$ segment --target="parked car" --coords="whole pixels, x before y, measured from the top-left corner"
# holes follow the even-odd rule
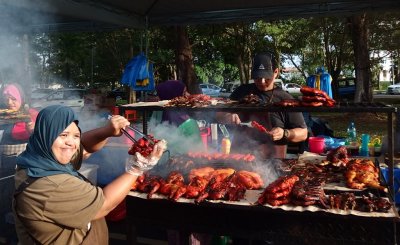
[[[398,84],[389,85],[387,88],[387,94],[400,94],[400,83],[396,83]]]
[[[284,90],[289,93],[292,94],[299,94],[301,93],[300,90],[302,86],[298,84],[294,83],[288,83],[284,84],[283,90]]]
[[[274,82],[274,87],[278,87],[284,89],[284,82],[280,79],[275,79]]]
[[[199,84],[200,87],[202,91],[202,93],[210,96],[217,97],[219,96],[221,91],[221,87],[218,86],[213,84]]]
[[[340,98],[343,99],[354,99],[355,92],[356,88],[355,82],[355,78],[349,77],[351,78],[346,78],[338,79],[339,90],[338,90]]]
[[[223,87],[221,88],[220,97],[224,97],[228,98],[233,91],[238,87],[240,86],[240,81],[236,81],[232,82],[228,82],[224,83]]]
[[[36,100],[41,99],[49,94],[55,90],[49,88],[45,88],[43,89],[36,89],[32,91],[30,96],[31,100]]]
[[[51,92],[46,96],[40,99],[36,99],[31,101],[31,107],[38,109],[41,109],[47,106],[57,104],[68,106],[73,108],[74,109],[79,110],[83,108],[84,106],[84,96],[86,92],[86,90],[82,89],[74,89],[67,88],[69,89],[61,89],[55,90]]]

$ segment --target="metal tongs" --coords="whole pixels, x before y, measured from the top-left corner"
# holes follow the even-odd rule
[[[140,135],[152,144],[154,144],[154,141],[152,140],[145,134],[138,129],[135,128],[131,126],[127,126],[127,128],[128,128],[136,133],[138,133]],[[131,140],[132,142],[137,143],[137,141],[129,132],[122,128],[121,129],[121,130],[125,136]],[[112,116],[110,114],[108,117],[108,120],[110,120]]]
[[[132,142],[137,143],[137,141],[133,136],[129,134],[130,133],[125,130],[126,129],[121,128],[121,130],[126,137],[132,141]],[[110,115],[108,115],[107,119],[110,120],[111,120],[112,116]]]
[[[225,125],[223,124],[219,124],[219,127],[222,132],[222,133],[225,138],[229,138],[229,133]]]
[[[244,122],[246,123],[242,122],[238,124],[241,126],[253,127],[252,122]]]
[[[146,139],[146,140],[152,144],[156,144],[155,143],[150,137],[147,137],[149,136],[143,133],[143,132],[136,128],[131,126],[127,126],[127,128],[128,128],[136,133],[137,133],[142,136],[142,138]],[[125,129],[121,129],[122,131],[127,133],[129,134]]]

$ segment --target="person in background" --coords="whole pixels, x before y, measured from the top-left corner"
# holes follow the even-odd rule
[[[33,131],[35,121],[38,114],[36,110],[31,108],[27,109],[25,103],[25,97],[22,89],[16,84],[9,84],[4,86],[2,91],[3,103],[7,109],[13,111],[29,115],[28,120],[8,124],[4,124],[0,126],[0,130],[4,130],[3,132],[3,136],[0,143],[2,145],[12,145],[26,143],[30,135]]]
[[[177,80],[168,80],[157,85],[155,89],[160,100],[170,100],[180,96],[189,95],[187,91],[186,85],[181,81]],[[173,125],[178,126],[190,118],[186,112],[176,111],[164,111],[162,114],[161,122],[167,122]]]
[[[240,151],[244,145],[249,147],[245,150],[252,149],[258,149],[261,154],[264,158],[276,157],[277,158],[285,158],[287,146],[287,142],[301,142],[307,140],[308,131],[302,113],[298,112],[283,112],[257,112],[225,113],[221,112],[217,113],[217,118],[221,123],[230,124],[237,124],[244,122],[256,121],[266,128],[269,132],[262,134],[256,128],[242,127],[235,127],[234,138],[232,142],[232,151]],[[231,100],[241,101],[247,96],[252,95],[257,96],[261,102],[268,103],[275,103],[283,100],[294,99],[291,95],[280,88],[274,87],[274,80],[279,74],[279,70],[277,61],[272,53],[267,52],[256,55],[253,60],[253,64],[251,76],[255,83],[240,85],[230,96]],[[270,145],[274,145],[272,152]]]
[[[154,149],[148,158],[144,158],[138,151],[126,164],[126,171],[103,188],[94,186],[78,173],[75,165],[70,162],[74,159],[78,162],[104,146],[108,137],[121,136],[121,130],[129,125],[129,121],[123,117],[118,115],[112,117],[107,125],[81,134],[76,115],[70,107],[53,105],[40,110],[33,133],[29,140],[26,150],[17,157],[17,168],[15,176],[15,191],[13,203],[13,210],[19,243],[24,245],[35,244],[108,244],[108,231],[104,217],[124,199],[130,190],[132,185],[143,172],[152,168],[158,161],[166,147],[166,143],[163,139],[155,145]]]

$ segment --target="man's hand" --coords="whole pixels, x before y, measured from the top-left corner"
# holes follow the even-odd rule
[[[270,134],[273,141],[277,141],[282,139],[284,136],[284,129],[279,127],[274,127],[276,128],[272,128],[269,132],[269,134]]]
[[[238,114],[227,113],[223,112],[217,112],[216,117],[218,122],[224,124],[237,124],[241,123],[241,122],[240,118]]]

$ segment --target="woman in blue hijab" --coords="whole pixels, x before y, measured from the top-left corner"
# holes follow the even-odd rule
[[[44,108],[38,115],[33,133],[29,139],[26,150],[17,159],[17,170],[15,176],[16,191],[14,197],[13,208],[18,238],[21,244],[108,244],[108,230],[104,218],[113,209],[125,198],[137,177],[154,165],[154,160],[150,166],[147,162],[127,161],[126,172],[103,188],[95,186],[85,180],[78,174],[77,169],[71,161],[84,155],[100,149],[104,146],[108,137],[121,136],[121,130],[130,124],[124,117],[118,115],[112,117],[106,126],[81,134],[76,115],[69,107],[55,105]]]

